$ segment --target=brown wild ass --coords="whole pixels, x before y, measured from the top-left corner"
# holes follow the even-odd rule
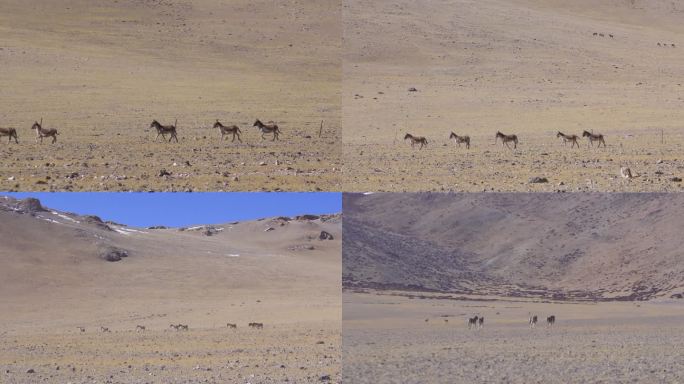
[[[165,134],[170,134],[169,143],[173,139],[175,139],[177,143],[178,141],[176,128],[177,124],[177,118],[174,125],[169,125],[165,126],[160,124],[157,120],[153,120],[149,128],[155,128],[157,132],[157,136],[155,137],[154,141],[156,141],[160,135],[161,135],[165,141]]]
[[[12,142],[11,141],[13,137],[18,145],[18,140],[16,130],[15,128],[4,128],[0,127],[0,137],[7,136],[8,136],[8,142]]]
[[[221,133],[221,140],[224,140],[224,136],[232,134],[232,138],[231,142],[233,142],[237,138],[241,143],[242,141],[240,137],[241,131],[238,126],[234,125],[229,126],[225,126],[217,119],[215,124],[214,124],[213,128],[219,128]]]
[[[57,139],[55,138],[58,134],[57,130],[53,128],[43,128],[42,125],[42,117],[40,123],[36,122],[35,121],[31,129],[35,129],[37,134],[36,140],[37,142],[39,138],[41,143],[42,143],[43,137],[52,137],[52,143],[55,143]]]
[[[559,131],[556,136],[558,138],[562,138],[562,139],[564,146],[565,146],[567,142],[572,142],[571,148],[573,148],[576,144],[579,149],[579,146],[578,142],[579,138],[577,135],[567,135]]]
[[[265,135],[271,133],[274,135],[272,141],[279,140],[279,135],[281,132],[279,129],[278,125],[271,121],[267,124],[262,123],[258,118],[253,125],[253,127],[257,127],[262,133],[262,140],[265,139]]]
[[[495,144],[499,138],[500,138],[502,142],[502,146],[505,145],[510,149],[511,149],[508,143],[513,141],[515,150],[517,148],[518,140],[517,135],[513,134],[509,135],[504,134],[499,131],[497,131],[495,138]]]
[[[467,149],[471,148],[470,147],[470,137],[468,136],[461,136],[457,135],[453,132],[452,131],[448,139],[452,139],[460,148],[461,143],[465,143]]]
[[[417,144],[421,144],[419,149],[421,149],[428,144],[427,139],[424,137],[414,136],[408,133],[407,132],[403,140],[410,140],[412,148]]]
[[[529,322],[530,328],[535,328],[538,322],[538,316],[536,315],[529,317]]]
[[[597,148],[601,148],[600,147],[602,143],[605,149],[606,145],[604,140],[604,136],[601,134],[597,134],[591,133],[585,130],[582,135],[583,137],[587,137],[589,141],[588,144],[589,147],[589,143],[593,148],[593,142],[598,140],[598,144]]]

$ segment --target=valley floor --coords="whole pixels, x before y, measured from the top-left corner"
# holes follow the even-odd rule
[[[351,383],[580,383],[646,382],[657,383],[678,383],[684,381],[684,370],[680,365],[681,351],[684,346],[684,305],[675,302],[563,303],[536,302],[502,298],[492,301],[411,299],[376,292],[376,294],[344,293],[343,379]],[[469,330],[466,319],[475,315],[485,316],[483,329]],[[534,330],[528,326],[529,313],[539,315],[539,324]],[[558,319],[554,327],[546,327],[545,318],[553,313]]]
[[[154,329],[142,332],[114,329],[109,333],[103,333],[94,328],[82,333],[77,329],[55,333],[0,334],[0,382],[9,384],[20,383],[277,383],[329,383],[340,382],[339,325],[336,321],[281,325],[265,325],[263,330],[251,329],[245,324],[238,324],[238,329],[218,328],[192,329],[185,331]]]

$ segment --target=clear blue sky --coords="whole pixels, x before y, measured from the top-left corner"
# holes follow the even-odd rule
[[[277,216],[293,216],[303,214],[315,214],[338,213],[342,211],[341,193],[312,192],[292,193],[279,192],[219,193],[141,193],[77,192],[73,193],[61,192],[23,193],[1,193],[5,195],[17,198],[35,197],[39,199],[43,206],[62,211],[96,215],[102,218],[131,226],[143,227],[157,225],[176,227],[200,224],[215,224]]]

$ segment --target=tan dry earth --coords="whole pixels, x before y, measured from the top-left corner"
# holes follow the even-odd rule
[[[684,305],[672,301],[633,303],[602,303],[544,302],[492,297],[491,301],[465,300],[411,299],[388,292],[368,291],[364,293],[344,293],[343,298],[343,381],[355,383],[657,383],[679,383],[684,381],[684,370],[681,365],[681,351],[684,345]],[[484,328],[476,330],[468,330],[466,319],[475,315],[485,316]],[[540,315],[540,324],[533,330],[528,326],[529,313]],[[551,329],[542,322],[552,313],[558,319]]]
[[[111,223],[104,224],[92,218],[50,210],[42,211],[39,205],[0,198],[0,261],[0,379],[1,383],[92,383],[283,383],[340,382],[340,339],[341,295],[340,290],[341,216],[325,216],[320,219],[287,221],[275,219],[196,227],[183,230],[133,228]],[[105,261],[98,255],[113,248],[128,251],[128,256],[116,262]],[[172,330],[168,325],[181,323],[189,326],[188,332]],[[318,240],[321,230],[332,233],[334,240]],[[263,331],[249,328],[249,322],[264,323]],[[146,326],[146,332],[136,332],[136,325]],[[228,329],[226,323],[237,323],[237,329]],[[100,327],[108,327],[112,333],[100,333]],[[84,334],[77,327],[85,327]]]
[[[682,191],[684,172],[683,89],[684,31],[684,9],[680,3],[663,0],[555,1],[526,0],[390,1],[354,0],[344,3],[343,92],[344,191],[557,191]],[[605,134],[607,149],[588,149],[586,139],[580,140],[580,149],[564,147],[556,136],[557,131],[579,135],[585,130]],[[520,144],[514,152],[493,143],[496,131],[518,135]],[[427,137],[428,147],[420,151],[402,140],[406,132]],[[451,131],[472,137],[472,149],[459,148],[447,139]],[[620,168],[625,166],[640,176],[628,181],[620,177]],[[546,177],[549,183],[528,183],[531,177]]]
[[[20,144],[0,144],[0,190],[31,191],[54,190],[80,191],[107,190],[206,191],[283,190],[300,191],[341,189],[340,156],[340,59],[341,13],[339,1],[272,1],[104,0],[32,1],[7,0],[0,3],[0,127],[16,127]],[[154,118],[167,125],[177,120],[180,144],[153,142],[156,133],[148,127]],[[243,132],[243,144],[220,141],[219,130],[211,128],[217,118],[225,124],[238,124]],[[264,140],[252,125],[256,119],[276,121],[282,131],[279,142]],[[37,144],[31,125],[42,118],[45,127],[59,129],[57,144]],[[163,169],[172,175],[159,176]],[[322,120],[322,136],[318,136]]]

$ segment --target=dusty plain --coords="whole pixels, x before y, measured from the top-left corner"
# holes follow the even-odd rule
[[[0,191],[219,191],[286,190],[290,191],[341,190],[340,107],[340,82],[341,8],[337,1],[233,1],[203,0],[31,1],[7,0],[0,3],[0,126],[17,129],[20,144],[1,142]],[[154,118],[167,125],[177,121],[179,143],[154,142],[156,132],[149,128]],[[262,140],[260,133],[252,126],[256,119],[276,122],[281,130],[280,141]],[[211,128],[217,119],[227,125],[237,124],[242,130],[242,142],[221,141],[218,129]],[[57,143],[36,143],[32,124],[42,119],[44,127],[58,129]]]
[[[342,93],[345,191],[569,191],[682,191],[684,129],[683,69],[684,49],[684,10],[679,3],[662,0],[645,1],[475,0],[388,1],[352,0],[344,5],[343,82]],[[494,143],[496,131],[519,136],[518,148],[513,151]],[[583,130],[605,135],[606,149],[591,148],[581,136]],[[418,150],[402,139],[406,133],[427,137],[428,147]],[[579,148],[566,146],[556,137],[557,132],[580,136]],[[449,141],[450,132],[471,137],[470,151]],[[624,180],[620,174],[621,167],[628,167],[636,177]],[[533,177],[547,178],[546,183],[530,183]]]
[[[579,302],[554,302],[491,297],[444,299],[422,292],[415,293],[367,290],[343,293],[343,380],[352,383],[619,383],[681,383],[684,379],[684,370],[681,366],[681,351],[684,345],[684,306],[676,301],[595,303]],[[467,329],[467,317],[485,316],[483,329]],[[540,321],[536,328],[530,328],[528,324],[529,313],[538,314]],[[549,328],[545,323],[546,316],[554,314],[557,318],[555,326]]]

